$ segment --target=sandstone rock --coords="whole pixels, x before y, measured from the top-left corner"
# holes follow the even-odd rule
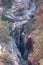
[[[2,62],[0,62],[0,65],[4,65],[4,63]]]

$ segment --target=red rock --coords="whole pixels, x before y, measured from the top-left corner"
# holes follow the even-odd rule
[[[4,63],[2,62],[0,62],[0,65],[4,65]]]

